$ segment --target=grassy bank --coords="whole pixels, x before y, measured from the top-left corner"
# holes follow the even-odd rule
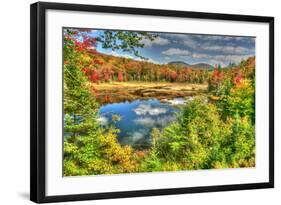
[[[200,84],[180,83],[158,82],[113,82],[111,83],[104,83],[98,84],[92,83],[91,86],[97,98],[100,103],[108,103],[119,102],[127,100],[128,101],[132,101],[138,99],[142,99],[155,98],[160,100],[165,99],[171,99],[181,97],[193,96],[199,93],[206,91],[208,86],[207,84]]]

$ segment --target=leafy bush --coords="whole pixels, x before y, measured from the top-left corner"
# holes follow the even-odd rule
[[[255,128],[252,124],[251,121],[248,116],[242,117],[240,117],[238,113],[237,113],[234,118],[229,119],[227,123],[229,126],[231,130],[231,132],[225,140],[224,143],[224,152],[227,157],[227,162],[230,166],[231,167],[251,167],[255,166]]]
[[[250,80],[242,80],[244,81],[240,84],[234,87],[230,90],[230,94],[225,98],[225,109],[228,113],[229,116],[234,116],[237,112],[241,117],[248,116],[253,120],[254,120],[255,116],[255,100],[254,89]]]
[[[148,172],[163,171],[163,164],[159,157],[157,155],[157,151],[154,149],[152,149],[149,153],[144,159],[140,161],[140,166],[139,164],[138,171],[141,172]]]
[[[223,71],[214,71],[212,76],[209,80],[209,90],[211,95],[210,100],[217,105],[219,111],[223,119],[225,120],[229,117],[233,118],[236,113],[238,113],[240,117],[249,116],[253,125],[255,122],[255,71],[255,58],[250,58],[246,61],[242,61],[237,67],[230,69],[226,69]]]
[[[198,98],[186,104],[178,118],[177,122],[174,123],[169,126],[163,131],[163,135],[157,143],[156,148],[158,151],[158,156],[166,161],[179,162],[184,169],[205,169],[212,168],[211,161],[215,160],[213,153],[213,149],[220,151],[221,147],[220,146],[223,139],[228,132],[225,128],[224,122],[221,122],[220,117],[216,108],[213,104],[208,103],[205,98]],[[213,156],[213,160],[209,159]]]
[[[255,166],[255,136],[254,127],[248,117],[240,117],[238,113],[235,114],[235,118],[229,118],[226,122],[220,118],[220,114],[214,104],[208,102],[203,98],[197,98],[185,105],[175,122],[166,127],[160,135],[158,131],[152,131],[157,136],[155,144],[152,148],[151,153],[147,155],[141,166],[141,170],[152,171],[158,171],[193,170],[202,169],[221,168],[244,167],[251,167]]]
[[[64,146],[64,174],[72,176],[75,175],[109,174],[118,173],[135,172],[137,164],[137,157],[130,146],[122,146],[118,143],[116,134],[117,130],[111,128],[108,130],[104,131],[101,129],[96,131],[87,136],[82,136],[76,137],[76,141],[72,141],[72,138],[65,139]]]

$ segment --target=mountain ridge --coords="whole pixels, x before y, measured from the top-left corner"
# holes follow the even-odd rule
[[[214,69],[214,66],[211,65],[206,63],[201,63],[189,64],[183,61],[172,61],[167,63],[169,64],[167,65],[175,65],[181,67],[189,67],[195,69]]]

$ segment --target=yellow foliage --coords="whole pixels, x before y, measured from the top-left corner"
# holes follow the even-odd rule
[[[210,98],[211,100],[215,100],[215,101],[220,99],[220,97],[218,96],[211,95]]]
[[[102,151],[105,159],[108,159],[110,162],[118,167],[118,172],[120,173],[124,172],[124,173],[136,171],[137,161],[137,157],[133,150],[130,146],[126,145],[127,146],[123,146],[119,144],[116,138],[116,134],[109,130],[106,134],[102,135],[100,139],[102,148]]]

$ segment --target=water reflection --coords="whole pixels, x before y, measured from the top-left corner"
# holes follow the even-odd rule
[[[99,111],[100,115],[99,120],[102,126],[106,126],[112,122],[112,115],[118,115],[121,117],[121,121],[116,122],[115,126],[120,129],[120,133],[118,133],[118,141],[122,144],[128,144],[132,146],[137,149],[142,149],[146,148],[150,146],[150,133],[153,127],[161,129],[165,127],[170,123],[175,120],[176,114],[179,110],[178,106],[173,105],[180,105],[184,104],[185,100],[177,98],[179,99],[170,100],[166,102],[161,102],[155,99],[145,100],[138,100],[131,102],[127,102],[108,104],[101,107]]]

